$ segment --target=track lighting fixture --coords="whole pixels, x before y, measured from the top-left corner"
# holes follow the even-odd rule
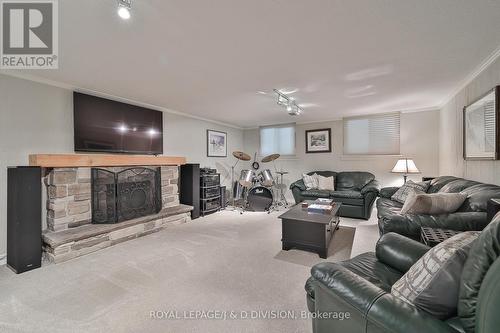
[[[118,14],[122,19],[126,20],[130,18],[131,16],[131,4],[132,0],[118,0]]]
[[[302,113],[302,109],[296,104],[295,100],[283,93],[279,90],[275,89],[273,89],[277,96],[277,104],[284,107],[289,115],[296,116],[296,115],[300,115]]]

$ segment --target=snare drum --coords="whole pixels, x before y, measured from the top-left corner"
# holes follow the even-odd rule
[[[272,175],[271,171],[272,170],[266,169],[262,171],[259,176],[260,176],[260,180],[262,185],[268,187],[269,187],[273,186],[274,182],[274,179]]]
[[[252,186],[255,178],[255,174],[253,170],[242,170],[241,173],[240,177],[239,182],[243,187],[247,187],[247,188]]]

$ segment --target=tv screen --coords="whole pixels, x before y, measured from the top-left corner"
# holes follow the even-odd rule
[[[75,151],[86,152],[107,152],[141,154],[163,154],[163,112],[76,92],[74,92],[74,125]]]

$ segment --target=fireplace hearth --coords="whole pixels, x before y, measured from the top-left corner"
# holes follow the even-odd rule
[[[91,173],[91,186],[92,224],[107,224],[123,222],[129,220],[148,215],[157,214],[162,209],[161,174],[161,168],[136,167],[113,171],[108,169],[92,168]]]

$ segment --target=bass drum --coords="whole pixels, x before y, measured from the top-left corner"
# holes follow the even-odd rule
[[[248,205],[248,209],[254,211],[268,211],[273,202],[273,195],[271,190],[262,186],[252,187],[248,193],[247,199]]]

